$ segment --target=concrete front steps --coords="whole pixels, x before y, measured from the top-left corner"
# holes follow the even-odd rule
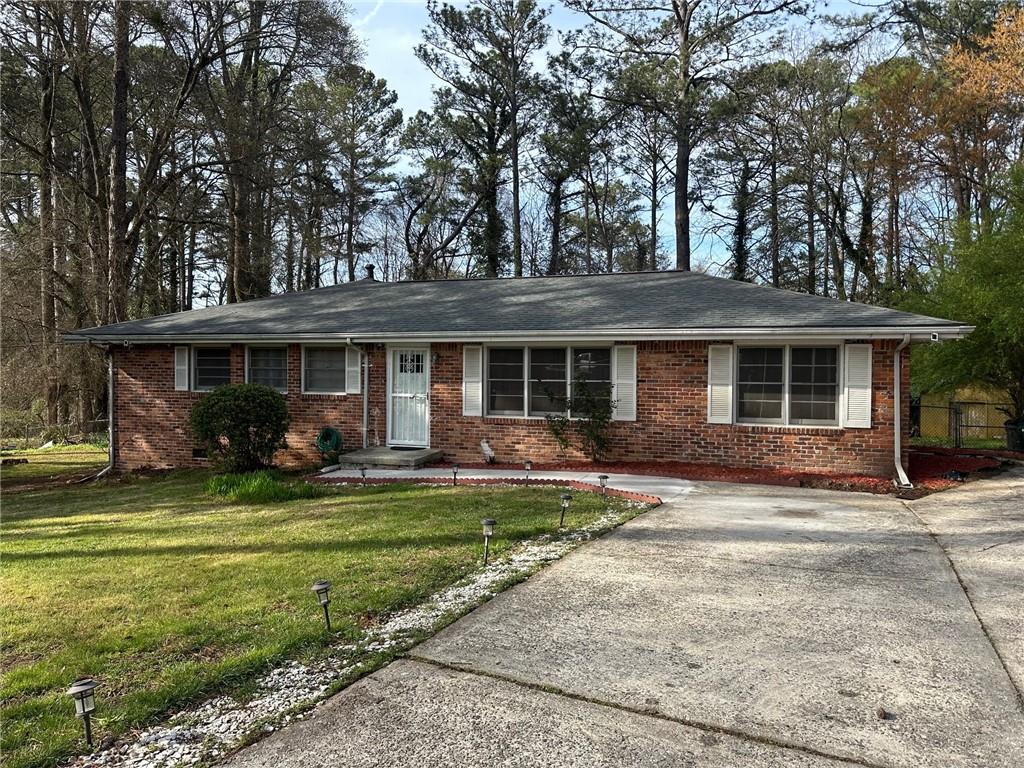
[[[363,467],[379,469],[418,469],[427,464],[443,460],[443,453],[440,449],[422,448],[404,449],[381,446],[360,449],[343,454],[339,457],[338,468],[356,468]]]

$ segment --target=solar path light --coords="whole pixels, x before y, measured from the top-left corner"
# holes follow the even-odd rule
[[[605,495],[607,490],[607,482],[609,476],[605,474],[600,474],[598,478],[602,493],[602,495]]]
[[[572,494],[564,493],[560,495],[561,507],[561,511],[559,528],[564,528],[564,523],[565,515],[570,505],[572,498]]]
[[[365,465],[359,467],[359,471],[361,476],[361,484],[365,485],[366,479],[367,468]]]
[[[489,555],[489,544],[490,540],[493,535],[496,523],[496,519],[486,518],[481,520],[484,540],[484,545],[483,564],[485,567],[488,563]]]
[[[75,681],[66,693],[72,697],[75,703],[75,715],[83,720],[85,738],[89,748],[93,747],[91,727],[91,715],[95,708],[95,698],[94,691],[98,684],[91,678],[82,678]]]
[[[526,460],[524,464],[525,472],[525,479],[527,484],[529,483],[529,479],[530,473],[532,469],[532,460]]]
[[[457,485],[457,479],[459,468],[459,464],[453,464],[452,467],[453,479],[452,484],[453,486]]]
[[[312,585],[311,589],[315,594],[319,603],[323,609],[326,626],[328,632],[332,632],[328,605],[329,606],[330,600],[329,593],[331,586],[331,582],[326,580],[319,580]]]

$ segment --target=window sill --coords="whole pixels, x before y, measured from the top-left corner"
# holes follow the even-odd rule
[[[319,398],[342,397],[348,396],[349,393],[345,392],[317,392],[303,391],[299,394],[305,398]]]
[[[770,433],[779,432],[803,434],[825,434],[834,435],[847,429],[840,425],[791,425],[735,422],[730,426],[753,433]]]

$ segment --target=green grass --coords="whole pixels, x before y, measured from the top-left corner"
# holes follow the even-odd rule
[[[85,444],[83,445],[58,445],[51,448],[42,448],[23,450],[3,451],[2,458],[28,458],[28,464],[17,464],[0,467],[0,487],[5,490],[15,489],[22,486],[101,469],[107,462],[107,452],[106,448]]]
[[[252,505],[231,503],[204,491],[211,476],[201,472],[181,472],[157,477],[106,481],[68,488],[24,491],[4,498],[0,627],[6,640],[0,665],[3,729],[0,745],[7,767],[50,766],[81,749],[80,727],[63,692],[77,676],[92,675],[99,679],[97,738],[150,723],[170,710],[222,690],[240,690],[262,670],[281,659],[309,657],[323,651],[326,637],[310,584],[321,577],[332,580],[332,621],[340,635],[353,638],[384,614],[417,603],[476,568],[481,554],[480,518],[493,516],[499,521],[492,551],[498,556],[516,541],[552,531],[557,524],[558,488],[372,486],[330,491],[322,498]],[[606,507],[598,495],[577,492],[570,517],[573,524],[591,523]]]
[[[289,479],[274,471],[264,470],[250,473],[217,475],[210,478],[205,485],[206,492],[237,503],[254,504],[280,502],[318,498],[333,493],[329,487],[307,483],[299,479]]]

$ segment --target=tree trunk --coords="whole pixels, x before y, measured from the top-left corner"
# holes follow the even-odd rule
[[[732,278],[739,281],[749,281],[749,269],[748,238],[750,199],[750,184],[753,174],[748,158],[743,158],[740,177],[736,195],[736,221],[734,233],[733,259],[734,263]]]
[[[807,264],[806,287],[808,293],[815,294],[817,290],[817,273],[816,230],[815,226],[816,206],[813,176],[807,182],[805,193],[805,210],[807,241]]]
[[[127,209],[126,198],[128,65],[129,49],[128,33],[130,6],[129,0],[116,0],[114,6],[114,48],[111,138],[110,199],[108,211],[108,245],[110,311],[114,322],[127,320],[128,288]]]
[[[561,273],[561,235],[563,192],[565,178],[559,177],[553,181],[552,191],[549,196],[551,212],[550,256],[547,271],[547,275],[556,275]]]
[[[771,279],[773,287],[779,288],[781,283],[781,252],[779,208],[778,169],[775,138],[773,134],[772,143],[772,155],[770,163],[769,194],[769,244],[771,263]]]
[[[40,317],[42,334],[43,365],[45,374],[44,390],[47,424],[52,425],[57,421],[57,342],[54,279],[55,246],[54,239],[54,216],[52,183],[53,173],[53,115],[55,82],[57,74],[57,63],[52,61],[43,80],[40,104],[40,134],[39,139],[41,155],[39,174],[40,211],[39,216]],[[44,48],[42,30],[37,9],[37,48],[41,61],[53,53],[55,46],[51,43],[47,52]]]
[[[676,251],[676,269],[689,271],[691,267],[690,230],[690,216],[688,196],[688,186],[691,148],[689,122],[685,111],[681,111],[680,122],[677,126],[676,146],[674,211],[675,215]]]
[[[512,114],[511,128],[512,196],[513,258],[514,277],[523,277],[522,233],[521,228],[520,193],[520,168],[519,145],[519,131],[517,109]]]

